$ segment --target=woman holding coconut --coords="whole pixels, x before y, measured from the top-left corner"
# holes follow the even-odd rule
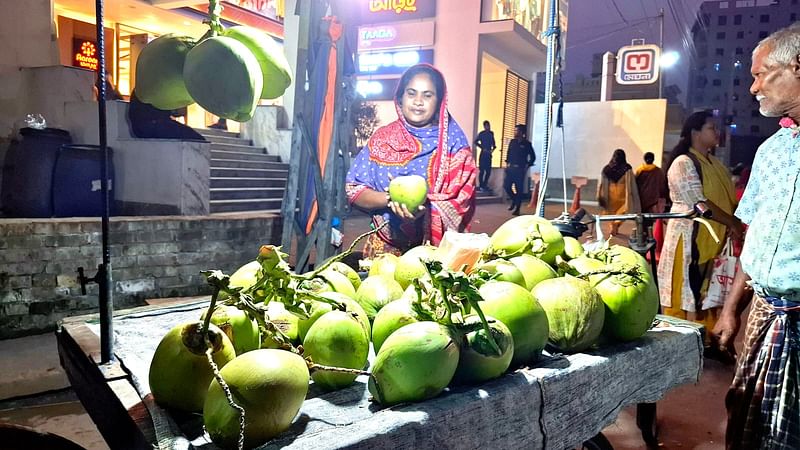
[[[371,212],[375,228],[387,222],[388,226],[368,238],[364,250],[364,257],[369,258],[380,253],[399,254],[428,240],[437,245],[446,230],[465,231],[469,226],[475,207],[475,182],[477,171],[467,137],[447,111],[446,88],[442,74],[430,65],[420,64],[408,69],[400,79],[395,97],[398,120],[376,130],[360,153],[355,157],[346,178],[347,198],[352,205]],[[412,196],[422,203],[414,208],[414,202]],[[427,196],[420,195],[427,187]],[[418,177],[401,178],[414,175]]]

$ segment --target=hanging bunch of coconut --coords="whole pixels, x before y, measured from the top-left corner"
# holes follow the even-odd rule
[[[254,28],[239,26],[223,29],[220,19],[222,7],[218,0],[209,0],[209,32],[197,41],[188,36],[164,35],[152,41],[142,51],[136,63],[136,95],[143,102],[163,110],[172,110],[196,103],[209,112],[220,117],[240,122],[251,120],[260,99],[272,99],[280,97],[292,82],[291,70],[281,47],[269,35]]]

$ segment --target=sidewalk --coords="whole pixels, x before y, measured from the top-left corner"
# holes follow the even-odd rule
[[[4,376],[0,381],[0,421],[10,422],[61,435],[91,450],[99,450],[108,448],[92,422],[68,385],[68,381],[59,363],[54,334],[48,333],[43,335],[0,341],[0,367],[4,368]],[[659,439],[663,449],[683,449],[720,450],[724,448],[724,433],[725,419],[724,396],[733,374],[733,368],[711,360],[705,359],[703,375],[697,385],[686,385],[670,391],[658,404]],[[617,421],[603,431],[617,450],[645,448],[635,421],[635,407],[627,407],[620,415]],[[504,203],[478,205],[471,232],[480,233],[491,233],[512,216]],[[369,217],[361,213],[354,213],[343,221],[344,245],[349,245],[355,237],[369,229]],[[633,224],[625,223],[620,230],[623,234],[613,238],[613,242],[625,245]],[[547,204],[546,217],[553,218],[559,215],[563,206],[559,204]],[[531,207],[523,206],[523,214],[533,214]],[[587,212],[596,212],[596,208],[588,207]]]

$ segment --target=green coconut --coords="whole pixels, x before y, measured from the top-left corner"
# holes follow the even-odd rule
[[[549,264],[554,265],[556,256],[561,255],[564,249],[564,240],[559,230],[546,219],[532,215],[524,215],[510,219],[498,228],[491,236],[489,247],[485,252],[490,255],[509,258],[526,253],[538,257]]]
[[[239,122],[249,121],[253,115],[262,91],[263,79],[258,61],[251,51],[239,41],[229,37],[219,36],[203,40],[187,53],[183,74],[187,90],[198,104],[206,110],[217,116]]]
[[[399,260],[399,257],[393,254],[388,253],[384,253],[375,256],[371,261],[368,275],[370,277],[377,275],[385,275],[393,278],[396,267]]]
[[[309,387],[309,374],[306,362],[301,356],[288,351],[272,349],[260,349],[238,357],[220,370],[220,375],[229,387],[235,403],[245,409],[245,425],[244,448],[254,448],[288,429],[303,403]],[[239,425],[240,419],[239,411],[230,406],[221,385],[215,378],[207,388],[207,396],[202,409],[205,428],[214,443],[223,448],[237,448],[240,429]]]
[[[202,410],[209,384],[214,376],[206,356],[206,344],[201,332],[202,324],[197,321],[174,326],[160,341],[155,351],[150,365],[149,376],[150,389],[157,403],[162,406],[188,412],[198,412]],[[223,367],[235,358],[236,354],[233,345],[225,334],[216,325],[210,324],[208,331],[208,337],[213,349],[212,358],[219,368]]]
[[[462,341],[458,366],[454,377],[454,381],[465,384],[471,384],[478,383],[499,377],[509,368],[514,355],[514,343],[511,331],[500,321],[490,316],[486,316],[495,343],[501,352],[497,354],[489,340],[488,335],[484,329],[480,329],[467,333]],[[481,322],[476,314],[465,318],[465,324],[473,324]]]
[[[525,280],[525,285],[526,289],[530,290],[542,280],[554,278],[558,276],[555,270],[548,264],[542,260],[532,255],[524,254],[511,258],[509,261],[515,265],[521,272]]]
[[[518,365],[534,361],[540,357],[542,351],[546,345],[549,333],[548,320],[544,310],[535,299],[531,292],[517,284],[505,281],[493,281],[482,285],[479,291],[483,300],[480,304],[482,311],[500,321],[507,326],[513,336],[514,350],[512,365]]]
[[[598,292],[586,281],[567,275],[563,277],[542,281],[533,288],[532,293],[546,312],[549,325],[549,342],[555,346],[559,351],[566,353],[577,353],[590,347],[596,343],[602,331],[605,314],[605,306]]]
[[[402,298],[389,303],[380,310],[375,317],[372,327],[372,341],[375,352],[378,352],[385,341],[392,333],[406,325],[418,321],[412,309],[410,301]]]
[[[187,55],[196,43],[191,37],[168,34],[159,37],[148,43],[142,50],[137,59],[135,71],[135,95],[140,101],[151,105],[158,109],[167,111],[182,108],[195,102],[189,92],[184,81],[184,66]]]
[[[334,310],[323,315],[312,325],[303,343],[304,355],[311,358],[313,363],[334,367],[354,369],[362,369],[366,366],[369,349],[369,338],[355,314],[342,311]],[[315,370],[311,375],[314,382],[324,390],[329,391],[340,389],[351,385],[358,375],[320,370]]]
[[[330,270],[338,272],[346,276],[349,280],[354,288],[357,290],[361,283],[361,279],[357,271],[351,267],[344,263],[340,261],[334,261],[326,270]]]
[[[257,322],[254,320],[243,311],[234,306],[226,305],[216,305],[211,317],[211,322],[221,329],[228,337],[234,346],[237,356],[261,347],[261,337],[259,328]],[[202,321],[205,317],[205,313],[201,317]]]
[[[382,405],[393,405],[398,403],[422,401],[439,395],[451,381],[458,365],[459,355],[459,346],[449,331],[440,324],[433,322],[416,322],[407,325],[392,333],[385,341],[375,359],[368,387],[374,399]]]
[[[235,39],[243,44],[252,52],[259,64],[263,77],[262,90],[259,98],[266,99],[274,99],[282,96],[292,81],[292,75],[291,68],[286,58],[282,47],[269,35],[256,29],[245,26],[234,26],[225,30],[224,36]]]
[[[523,274],[517,266],[508,260],[498,259],[493,260],[482,263],[476,267],[476,270],[483,270],[492,275],[497,275],[495,280],[512,282],[526,288],[526,280]]]
[[[403,290],[399,283],[396,282],[393,277],[385,275],[374,275],[366,278],[357,291],[355,299],[364,309],[372,321],[380,309],[390,302],[400,298],[403,294]]]
[[[413,280],[421,278],[423,279],[429,277],[422,260],[433,260],[437,247],[430,245],[420,245],[409,250],[398,258],[394,271],[394,278],[404,290],[411,284]]]

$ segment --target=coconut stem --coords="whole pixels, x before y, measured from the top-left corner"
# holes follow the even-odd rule
[[[317,370],[334,372],[351,374],[360,375],[365,375],[369,376],[371,372],[355,369],[343,368],[323,365],[307,361],[307,364],[310,370]]]
[[[223,26],[220,19],[221,17],[221,13],[223,8],[219,0],[209,0],[208,15],[207,21],[209,25],[211,34],[213,36],[221,35],[224,30]]]
[[[244,446],[245,420],[245,410],[235,402],[229,387],[223,378],[222,378],[218,367],[214,361],[212,355],[213,351],[209,345],[205,353],[209,364],[213,371],[215,378],[222,388],[228,402],[228,404],[239,412],[239,427],[238,450],[243,450]]]
[[[219,294],[220,290],[220,286],[213,285],[212,288],[213,289],[211,301],[208,308],[201,330],[201,336],[207,340],[207,335],[209,327],[210,327],[211,317],[214,311],[215,307]]]
[[[389,223],[385,222],[374,229],[364,233],[358,236],[345,251],[332,257],[308,274],[302,275],[298,275],[299,278],[306,279],[312,279],[316,277],[335,262],[342,260],[353,252],[358,243],[367,237],[379,231]]]

